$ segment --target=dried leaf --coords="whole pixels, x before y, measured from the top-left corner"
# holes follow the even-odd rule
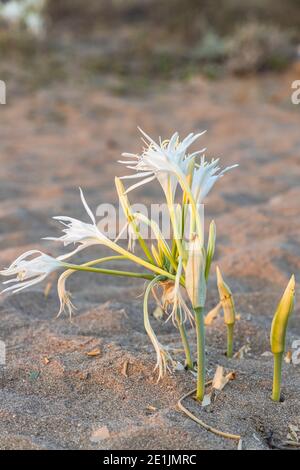
[[[294,340],[291,347],[293,348],[291,349],[295,349],[300,348],[300,340]]]
[[[273,356],[272,352],[268,351],[267,351],[263,353],[262,352],[261,356],[268,357],[272,357]]]
[[[121,373],[127,378],[128,376],[128,369],[129,361],[127,360],[125,360],[123,364]]]
[[[223,367],[218,365],[213,379],[212,386],[213,389],[221,391],[230,380],[234,380],[236,376],[235,372],[231,372],[226,375],[224,375],[224,369]]]
[[[220,301],[205,317],[204,322],[205,325],[208,326],[212,324],[214,320],[216,320],[220,315],[220,310],[222,305]]]
[[[211,399],[212,393],[208,393],[210,394],[206,394],[203,399],[201,405],[203,407],[209,406],[211,403]]]
[[[300,363],[300,347],[299,349],[295,351],[292,353],[292,357],[291,360],[294,365],[299,365]]]
[[[174,367],[174,371],[181,371],[185,370],[185,368],[183,364],[179,362],[178,361]]]
[[[294,340],[292,344],[292,349],[296,349],[297,350],[293,352],[291,358],[291,362],[295,365],[296,365],[300,364],[300,340]]]
[[[148,411],[153,412],[157,411],[157,408],[151,405],[147,405],[146,408]]]
[[[250,345],[244,345],[235,353],[233,357],[239,359],[243,359],[246,353],[247,354],[251,349]]]
[[[110,437],[110,433],[107,427],[108,426],[104,426],[95,430],[92,434],[90,438],[91,442],[97,443],[101,441]]]
[[[300,431],[299,427],[292,424],[289,424],[289,432],[287,435],[287,439],[295,442],[299,442],[300,435]]]
[[[164,313],[163,309],[159,306],[157,306],[153,312],[154,319],[155,317],[157,320],[161,320],[163,318],[164,314]]]
[[[101,353],[99,348],[97,348],[93,350],[86,353],[86,355],[90,357],[94,357],[100,355],[100,353]]]
[[[44,357],[43,360],[45,365],[48,365],[50,363],[50,359],[48,357]]]
[[[286,356],[285,354],[284,361],[288,364],[290,364],[292,360],[292,353],[291,351],[287,351]]]
[[[54,282],[50,281],[46,284],[44,291],[44,297],[47,298],[48,298],[50,292],[52,287],[53,283]]]

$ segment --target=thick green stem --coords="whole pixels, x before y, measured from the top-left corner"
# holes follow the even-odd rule
[[[227,356],[228,358],[232,358],[233,354],[233,340],[234,328],[234,324],[227,324]]]
[[[192,360],[190,346],[188,340],[186,331],[185,327],[177,308],[176,313],[176,319],[181,337],[181,338],[185,353],[186,363],[187,368],[191,370],[193,369],[193,362]]]
[[[274,366],[273,379],[273,383],[272,400],[275,401],[279,402],[280,401],[281,381],[282,361],[283,357],[283,353],[274,353]]]
[[[196,332],[197,338],[197,383],[196,400],[202,401],[204,397],[205,391],[205,341],[204,318],[203,313],[203,309],[199,307],[194,309],[195,313]]]

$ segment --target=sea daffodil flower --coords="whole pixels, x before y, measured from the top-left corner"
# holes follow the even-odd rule
[[[0,275],[5,276],[17,276],[14,278],[3,282],[3,284],[15,283],[1,292],[2,294],[8,292],[16,293],[26,288],[34,285],[42,281],[52,272],[64,266],[62,260],[67,258],[70,255],[65,255],[58,258],[54,258],[38,250],[30,250],[20,256],[7,268],[1,271],[0,270]]]
[[[194,198],[197,204],[201,204],[219,178],[220,178],[228,171],[238,166],[238,164],[230,165],[232,166],[227,167],[220,171],[220,167],[218,165],[219,159],[213,159],[208,163],[203,155],[199,165],[196,165],[193,175],[191,190]]]
[[[107,245],[111,243],[109,239],[98,229],[94,215],[86,201],[81,188],[79,188],[81,200],[86,211],[93,223],[86,223],[74,218],[67,216],[54,216],[53,219],[59,221],[65,228],[61,231],[65,234],[60,237],[44,237],[45,240],[57,241],[62,242],[64,246],[68,246],[70,244],[81,244],[77,251],[92,245],[101,243]]]
[[[162,141],[158,144],[150,137],[146,133],[140,129],[141,132],[145,138],[145,148],[142,154],[123,153],[122,156],[129,160],[119,162],[126,164],[127,168],[134,169],[137,173],[129,176],[123,176],[122,179],[129,179],[142,178],[142,180],[128,188],[127,192],[152,181],[157,178],[163,189],[166,195],[170,187],[173,195],[175,193],[178,181],[178,173],[186,174],[187,172],[190,160],[205,151],[205,148],[190,155],[186,154],[187,150],[204,132],[196,134],[191,133],[180,142],[177,131],[173,134],[170,140]]]

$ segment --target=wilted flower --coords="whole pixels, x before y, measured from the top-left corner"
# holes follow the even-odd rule
[[[60,316],[62,312],[64,312],[67,308],[69,315],[70,319],[72,317],[72,313],[76,308],[73,304],[71,300],[71,294],[70,292],[66,290],[66,286],[65,285],[68,278],[74,271],[70,269],[68,269],[62,273],[58,280],[57,286],[57,290],[60,302],[60,308],[57,316]]]
[[[192,325],[194,319],[192,314],[186,303],[180,290],[180,281],[182,270],[182,262],[180,258],[177,272],[175,282],[170,280],[159,283],[163,290],[160,302],[157,296],[155,295],[157,302],[168,315],[167,321],[171,318],[174,325],[179,326],[186,322],[187,318],[189,319]]]
[[[37,250],[30,250],[18,257],[8,268],[0,271],[1,276],[16,276],[16,277],[2,283],[5,284],[14,283],[13,285],[3,290],[1,293],[12,291],[13,294],[26,288],[36,284],[42,281],[52,272],[64,266],[63,262],[61,261],[70,255],[66,255],[56,258],[54,258]],[[33,255],[38,255],[31,259],[26,259]]]
[[[177,174],[186,174],[190,160],[205,150],[205,148],[190,155],[185,154],[187,150],[204,132],[197,134],[190,133],[184,140],[180,142],[178,132],[174,133],[170,140],[162,141],[158,144],[150,137],[146,133],[140,129],[145,138],[145,143],[146,147],[141,155],[128,153],[123,153],[122,156],[128,158],[128,161],[119,161],[125,164],[129,168],[137,171],[138,174],[121,177],[124,179],[144,178],[142,180],[128,188],[127,192],[132,190],[157,178],[161,185],[165,193],[167,193],[169,184],[174,195],[177,184]]]

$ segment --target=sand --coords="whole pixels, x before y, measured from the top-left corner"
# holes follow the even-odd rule
[[[207,349],[208,378],[212,377],[218,364],[236,372],[236,379],[227,385],[210,407],[202,408],[190,398],[184,403],[207,423],[224,431],[241,434],[244,449],[269,449],[283,446],[291,424],[300,426],[300,366],[285,363],[283,373],[283,402],[278,404],[271,402],[272,358],[261,354],[269,350],[269,330],[275,307],[291,274],[300,275],[300,160],[299,107],[290,103],[290,81],[295,78],[295,70],[283,76],[243,80],[228,79],[221,82],[208,82],[198,77],[185,84],[171,84],[168,88],[150,90],[140,97],[114,96],[103,90],[80,87],[69,89],[54,86],[29,96],[12,96],[1,110],[0,145],[1,151],[0,262],[3,267],[22,252],[37,247],[55,255],[61,253],[60,247],[39,238],[60,233],[51,216],[62,214],[83,218],[85,214],[79,200],[78,186],[82,187],[94,211],[100,202],[117,202],[112,177],[124,174],[124,170],[117,161],[122,151],[137,151],[139,147],[138,124],[153,136],[169,136],[175,129],[183,133],[207,129],[203,142],[210,156],[222,156],[222,166],[239,163],[239,168],[226,175],[216,186],[207,199],[206,220],[215,219],[218,231],[216,256],[210,281],[207,310],[215,306],[218,298],[215,271],[217,262],[233,291],[237,309],[241,316],[236,328],[235,351],[247,344],[251,348],[244,358],[228,360],[224,355],[226,334],[222,318],[207,328]],[[196,385],[193,375],[183,369],[169,374],[157,385],[154,371],[155,354],[143,328],[142,303],[143,281],[111,280],[105,276],[75,274],[69,283],[77,309],[71,324],[66,314],[56,319],[58,307],[55,278],[47,299],[44,294],[45,284],[0,300],[1,325],[0,337],[7,345],[7,364],[0,367],[0,449],[237,449],[237,443],[214,435],[201,428],[176,408],[177,400]],[[170,347],[176,360],[183,362],[178,334],[172,325],[152,318],[152,323],[162,343]],[[134,194],[139,201],[163,200],[159,188],[153,184]],[[299,308],[297,303],[287,338],[287,349],[291,348],[292,341],[300,338]],[[194,352],[195,346],[194,332],[189,330]],[[92,249],[90,257],[97,252],[101,255],[106,251]],[[89,254],[77,258],[81,261],[89,258]],[[96,348],[100,354],[88,356]]]

